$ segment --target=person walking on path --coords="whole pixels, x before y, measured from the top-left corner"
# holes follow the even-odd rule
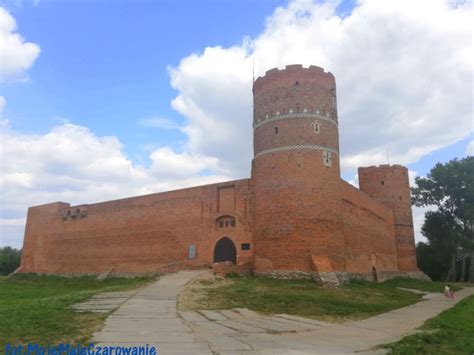
[[[449,286],[447,285],[445,285],[444,292],[446,300],[447,300],[452,297],[449,296],[451,296],[451,292]]]

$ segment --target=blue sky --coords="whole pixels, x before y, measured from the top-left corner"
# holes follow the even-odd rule
[[[178,149],[184,135],[177,131],[156,132],[136,124],[139,120],[159,116],[182,122],[183,118],[171,108],[170,101],[177,94],[169,84],[168,66],[175,66],[183,58],[208,46],[228,46],[241,41],[246,36],[254,36],[263,30],[264,20],[282,1],[267,0],[263,1],[135,1],[40,1],[36,7],[32,1],[22,1],[20,7],[16,1],[3,3],[16,19],[22,37],[41,45],[41,54],[29,72],[30,80],[25,86],[10,82],[2,88],[3,95],[9,99],[4,114],[10,121],[12,128],[24,131],[44,133],[63,119],[88,127],[98,135],[113,135],[119,137],[132,160],[142,153],[145,144],[170,145]]]
[[[407,164],[413,175],[425,175],[435,163],[466,156],[472,137],[472,45],[470,40],[471,2],[466,2],[455,7],[443,0],[391,1],[382,0],[313,2],[309,0],[281,1],[272,0],[208,1],[96,1],[0,0],[0,5],[5,11],[0,20],[6,23],[16,22],[16,28],[3,29],[7,38],[21,36],[21,43],[5,42],[5,53],[9,53],[4,66],[0,94],[3,99],[0,112],[5,134],[2,161],[1,244],[21,245],[26,206],[60,200],[75,203],[84,203],[249,176],[251,153],[251,76],[254,63],[256,76],[273,67],[296,63],[319,65],[334,73],[337,79],[343,177],[354,183],[357,166],[384,164],[388,149],[391,163]],[[28,41],[41,51],[35,54],[22,49]],[[422,211],[415,213],[418,225],[422,219]]]

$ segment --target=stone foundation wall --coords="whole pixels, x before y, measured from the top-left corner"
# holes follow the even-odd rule
[[[287,279],[313,279],[316,283],[326,284],[341,285],[349,283],[351,279],[360,279],[369,281],[373,281],[372,273],[368,272],[364,273],[344,272],[306,272],[284,271],[273,271],[275,272],[259,273],[256,275],[274,278]],[[420,271],[412,272],[390,271],[386,271],[378,273],[378,283],[399,277],[404,278],[409,278],[427,281],[432,281],[427,275]]]

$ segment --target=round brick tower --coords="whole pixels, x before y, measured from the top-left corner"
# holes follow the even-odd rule
[[[298,271],[309,272],[344,271],[344,241],[342,233],[338,124],[336,100],[336,88],[334,76],[315,66],[304,68],[300,65],[288,65],[284,70],[272,69],[255,81],[253,86],[254,104],[254,155],[251,178],[253,187],[254,227],[254,269],[256,273],[298,274]]]

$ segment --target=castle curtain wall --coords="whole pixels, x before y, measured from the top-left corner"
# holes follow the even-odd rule
[[[249,221],[248,179],[241,180],[119,200],[95,204],[71,207],[65,203],[56,203],[30,208],[28,213],[21,272],[32,272],[66,274],[97,273],[107,271],[123,273],[171,272],[180,269],[212,265],[214,246],[219,239],[226,236],[233,241],[237,249],[237,264],[245,264],[251,261],[252,244]],[[251,243],[251,250],[241,250],[241,243]],[[194,249],[195,257],[189,259],[190,249]],[[223,222],[220,228],[219,219]]]
[[[346,256],[346,271],[350,273],[369,274],[374,266],[378,272],[397,270],[397,258],[393,211],[385,206],[346,182],[341,180],[343,228],[343,232],[346,246],[345,250]]]

